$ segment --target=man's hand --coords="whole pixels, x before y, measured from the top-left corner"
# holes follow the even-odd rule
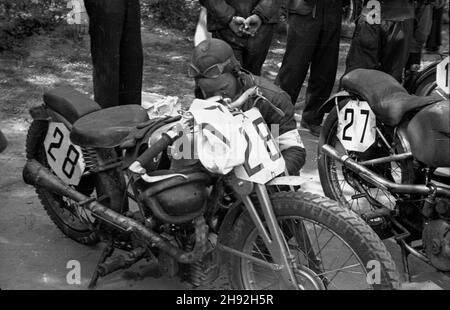
[[[238,16],[234,16],[230,22],[229,25],[230,29],[238,36],[241,37],[243,34],[243,32],[245,24],[245,19],[242,17]]]
[[[260,17],[258,15],[254,14],[245,19],[244,26],[244,33],[251,36],[254,36],[261,26],[262,25],[262,21]]]

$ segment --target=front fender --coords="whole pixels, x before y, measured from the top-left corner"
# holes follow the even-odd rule
[[[219,228],[218,237],[218,243],[222,244],[226,246],[230,246],[231,234],[232,229],[233,231],[234,224],[237,219],[243,211],[242,205],[242,201],[240,199],[234,203],[229,209],[222,221]],[[229,259],[229,253],[223,251],[219,251],[219,265],[226,263]]]
[[[333,95],[325,102],[320,106],[319,111],[321,113],[327,113],[331,111],[335,104],[335,99],[337,98],[346,98],[354,96],[348,92],[344,90],[338,92]],[[337,100],[340,101],[339,99]]]
[[[266,185],[271,186],[279,186],[283,185],[292,186],[300,186],[306,180],[300,176],[281,176],[275,178],[266,184]]]

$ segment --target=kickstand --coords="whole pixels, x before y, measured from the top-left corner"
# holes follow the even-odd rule
[[[110,238],[107,243],[103,251],[100,256],[100,258],[91,279],[88,287],[91,289],[95,288],[97,281],[99,277],[99,271],[98,266],[106,261],[106,259],[110,257],[113,253],[114,252],[114,248],[112,240]]]
[[[409,282],[411,282],[411,276],[409,267],[408,258],[409,253],[403,243],[404,242],[399,242],[400,248],[401,248],[402,262],[403,268],[407,278],[408,283]]]

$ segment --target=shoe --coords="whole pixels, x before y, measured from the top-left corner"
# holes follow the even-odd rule
[[[302,127],[309,130],[309,131],[313,136],[318,137],[320,136],[321,128],[323,128],[319,125],[313,125],[309,124],[302,120],[300,123],[301,127]]]

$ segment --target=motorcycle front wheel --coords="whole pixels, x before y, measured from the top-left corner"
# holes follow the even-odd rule
[[[276,217],[288,246],[290,253],[296,262],[294,272],[297,277],[298,289],[398,289],[400,284],[399,276],[394,262],[383,243],[370,227],[351,210],[339,207],[337,203],[326,198],[304,192],[278,192],[270,196]],[[229,262],[228,275],[233,289],[272,290],[285,289],[280,273],[249,259],[237,256],[233,256]],[[244,211],[236,221],[231,236],[231,245],[237,250],[272,264],[272,258],[249,215]]]

